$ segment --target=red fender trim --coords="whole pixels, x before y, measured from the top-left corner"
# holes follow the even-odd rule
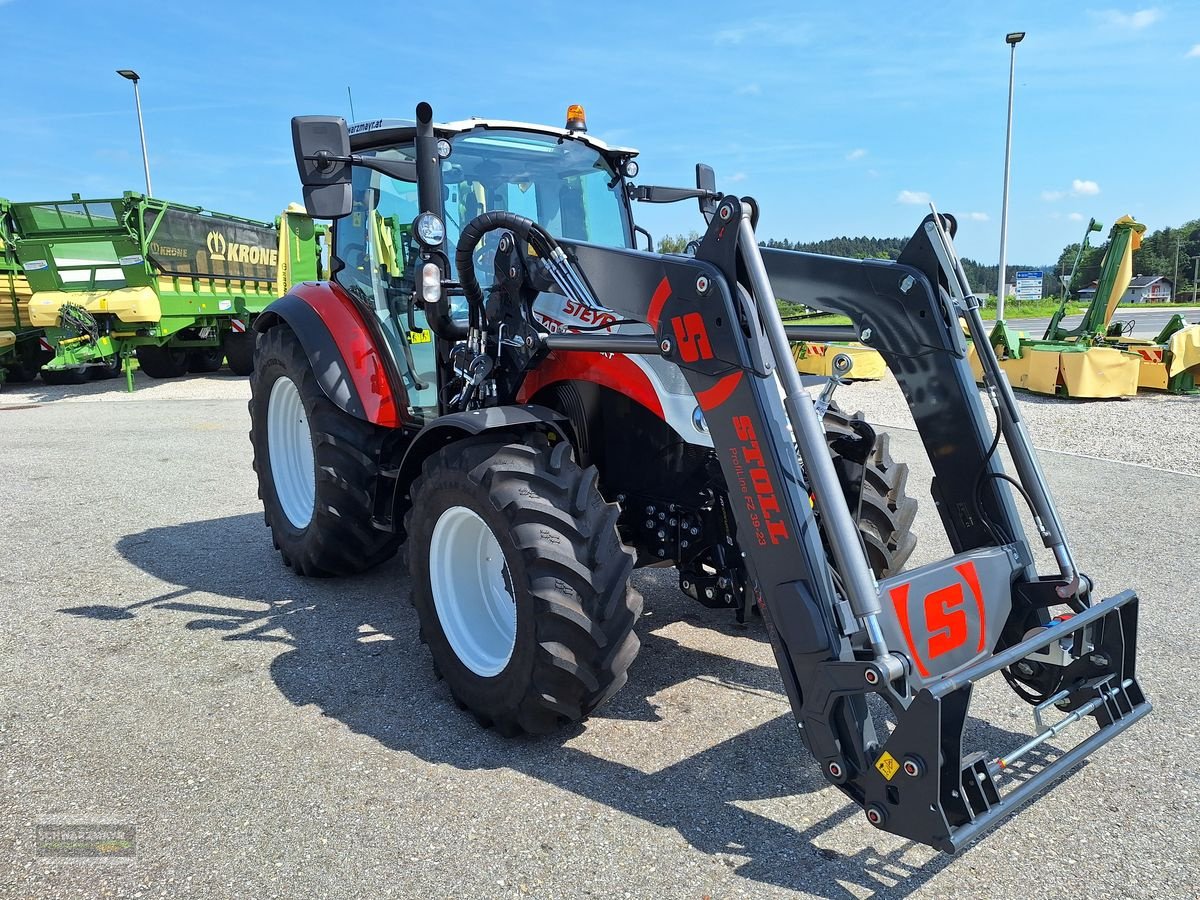
[[[399,427],[401,420],[397,398],[390,381],[384,359],[376,345],[375,339],[354,302],[339,284],[331,282],[306,282],[294,286],[290,293],[301,299],[315,311],[327,329],[346,365],[350,378],[361,401],[367,420],[379,426],[393,428]]]
[[[609,356],[596,352],[571,351],[565,353],[551,352],[540,365],[527,375],[517,394],[517,400],[525,404],[543,388],[560,381],[580,381],[598,384],[626,395],[655,414],[661,419],[665,418],[661,402],[644,372],[626,356],[619,354]]]

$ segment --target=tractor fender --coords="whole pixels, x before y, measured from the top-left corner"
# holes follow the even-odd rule
[[[497,407],[447,414],[429,422],[415,435],[404,452],[397,470],[393,508],[394,522],[399,523],[409,504],[408,496],[411,485],[420,473],[424,461],[433,453],[454,441],[493,432],[521,432],[552,428],[563,441],[567,439],[568,419],[561,413],[541,405],[526,404]]]
[[[403,424],[402,410],[407,408],[407,398],[385,348],[381,331],[360,312],[352,298],[338,285],[328,282],[296,284],[288,294],[270,304],[254,321],[252,327],[262,334],[283,321],[294,331],[309,360],[318,384],[331,402],[350,415],[382,427],[396,428]]]

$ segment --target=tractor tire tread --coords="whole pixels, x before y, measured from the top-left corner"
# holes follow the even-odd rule
[[[621,542],[616,527],[618,511],[598,494],[594,468],[580,469],[567,442],[552,444],[541,434],[529,434],[512,443],[469,439],[449,445],[426,459],[412,489],[413,501],[405,518],[409,563],[413,584],[412,600],[421,621],[420,638],[430,649],[436,671],[446,680],[457,705],[470,709],[479,723],[505,736],[546,733],[587,716],[624,684],[640,644],[633,628],[642,610],[642,597],[628,582],[634,563],[633,551]],[[519,610],[532,610],[534,647],[526,676],[513,664],[492,679],[482,679],[461,664],[441,629],[432,594],[427,543],[442,509],[437,494],[448,478],[457,490],[468,490],[504,524],[510,551],[519,555],[523,577],[516,590],[527,595]],[[500,691],[482,690],[481,683],[514,678],[499,702]]]

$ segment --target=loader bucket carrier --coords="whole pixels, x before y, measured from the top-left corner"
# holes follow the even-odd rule
[[[293,119],[297,161],[310,214],[337,220],[337,247],[357,254],[387,189],[418,204],[404,242],[405,278],[367,292],[398,264],[390,251],[326,286],[305,285],[263,316],[251,407],[260,492],[277,545],[290,565],[312,575],[357,570],[387,557],[405,537],[421,634],[458,702],[501,732],[540,731],[580,718],[619,688],[638,644],[632,629],[641,601],[625,584],[632,564],[677,563],[683,589],[709,605],[752,604],[761,612],[800,734],[828,780],[858,804],[876,827],[953,853],[1150,711],[1135,675],[1138,597],[1130,590],[1099,600],[1075,561],[1015,399],[991,345],[953,244],[956,220],[935,210],[922,221],[899,260],[848,260],[758,246],[756,201],[719,193],[711,169],[698,165],[696,188],[634,186],[633,152],[588,139],[581,110],[564,129],[473,120],[435,127],[428,104],[419,105],[415,123],[347,128],[337,117]],[[829,389],[814,403],[796,373],[788,340],[862,340],[881,354],[906,396],[934,472],[931,491],[954,555],[902,572],[912,541],[883,540],[897,556],[871,560],[865,518],[888,508],[900,533],[912,522],[884,439],[855,417],[828,418]],[[613,196],[585,193],[587,204],[698,201],[707,229],[691,256],[636,250],[632,238],[584,241],[555,226],[579,170],[566,171],[561,191],[528,193],[519,158],[504,155],[489,171],[512,177],[449,188],[461,141],[515,128],[548,137],[546,156],[586,145]],[[982,751],[963,746],[975,684],[997,674],[1033,709],[1034,733]],[[402,341],[428,329],[435,337],[436,414],[420,417]],[[847,315],[853,328],[787,328],[775,298]],[[670,388],[642,395],[651,362],[683,377],[694,421],[674,421]],[[1052,569],[1042,572],[1017,512],[1013,491],[1029,506]],[[975,386],[960,318],[966,321],[981,361],[995,425]],[[570,329],[549,329],[538,312],[550,298],[578,312]],[[466,221],[446,200],[455,191],[480,204]],[[997,451],[1003,437],[1016,469],[1007,474]],[[1050,741],[1069,738],[1074,746],[1049,758]],[[680,471],[689,487],[661,497]],[[630,466],[629,438],[646,448]],[[307,418],[286,414],[300,397]],[[317,316],[344,329],[322,332]],[[360,565],[346,550],[361,540]]]

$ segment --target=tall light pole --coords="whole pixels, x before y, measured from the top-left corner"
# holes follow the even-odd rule
[[[1181,238],[1177,236],[1176,251],[1174,262],[1174,274],[1172,284],[1172,299],[1177,300],[1179,283],[1178,280],[1179,258],[1179,254],[1181,247]]]
[[[1200,283],[1200,255],[1191,257],[1195,264],[1194,266],[1193,283],[1193,304],[1194,306],[1197,302],[1198,283]]]
[[[997,321],[1003,320],[1005,300],[1007,219],[1008,212],[1014,88],[1015,70],[1015,47],[1025,36],[1025,31],[1006,34],[1006,42],[1011,47],[1007,124],[1004,166],[1003,193],[998,281],[996,316]]]
[[[117,74],[133,83],[143,160],[146,185],[146,196],[152,196],[152,191],[145,134],[138,85],[140,78],[136,71],[129,69],[117,70]]]

